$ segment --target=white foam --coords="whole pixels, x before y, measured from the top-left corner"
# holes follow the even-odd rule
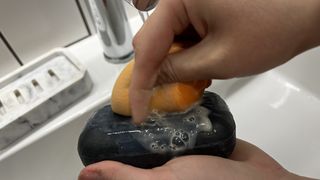
[[[197,135],[201,132],[212,132],[212,124],[208,116],[210,112],[210,110],[202,106],[197,105],[191,109],[183,113],[158,114],[150,117],[150,120],[143,124],[140,128],[141,133],[135,134],[135,136],[137,139],[144,147],[152,152],[159,153],[171,153],[176,154],[185,150],[193,148],[196,142]]]

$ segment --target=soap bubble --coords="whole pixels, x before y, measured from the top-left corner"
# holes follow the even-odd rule
[[[198,105],[186,112],[182,113],[177,113],[162,115],[157,114],[157,116],[154,116],[140,126],[139,127],[140,133],[134,134],[135,138],[139,141],[141,145],[152,152],[161,153],[171,153],[173,154],[193,148],[195,144],[197,136],[199,132],[211,132],[212,126],[210,119],[208,117],[210,111],[206,108]]]
[[[186,142],[189,140],[189,136],[188,133],[182,133],[181,136],[182,140]]]
[[[153,143],[150,144],[150,145],[153,150],[158,150],[159,149],[159,145],[155,142]]]
[[[179,147],[184,147],[185,145],[183,141],[181,141],[183,140],[179,138],[181,137],[176,137],[176,136],[172,138],[171,143],[176,146]]]

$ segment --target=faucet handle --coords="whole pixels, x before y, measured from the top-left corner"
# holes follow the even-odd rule
[[[134,6],[134,7],[140,11],[148,11],[153,9],[157,4],[159,0],[125,0],[130,4]]]

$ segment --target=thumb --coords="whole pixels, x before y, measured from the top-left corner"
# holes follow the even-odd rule
[[[117,162],[109,161],[105,161],[98,163],[88,166],[81,171],[78,180],[129,180],[134,179],[145,180],[150,179],[150,172],[147,170],[137,168]]]

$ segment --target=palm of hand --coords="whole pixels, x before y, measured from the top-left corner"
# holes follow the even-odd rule
[[[236,148],[230,159],[226,159],[210,156],[190,156],[180,157],[172,160],[160,167],[148,170],[144,169],[141,169],[115,162],[107,161],[95,164],[87,167],[80,173],[79,180],[99,179],[102,180],[130,180],[134,179],[147,180],[192,180],[196,179],[200,180],[215,179],[244,179],[248,180],[255,179],[287,179],[298,178],[298,177],[288,172],[269,156],[258,148],[244,141],[238,140]]]

